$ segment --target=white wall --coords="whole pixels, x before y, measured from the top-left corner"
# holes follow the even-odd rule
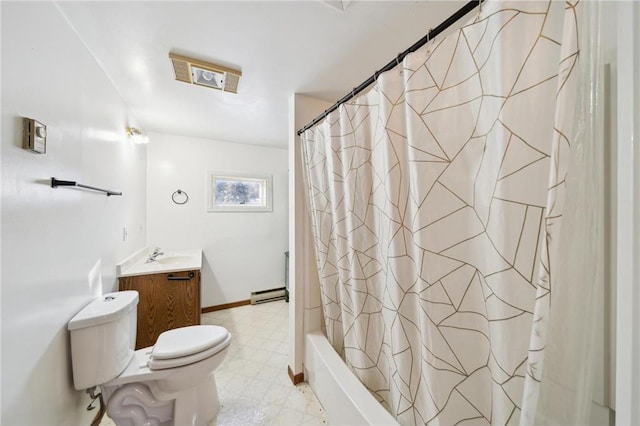
[[[126,141],[124,130],[131,121],[126,106],[106,76],[54,4],[42,2],[1,2],[2,106],[2,218],[2,271],[2,362],[1,366],[2,398],[1,425],[88,424],[95,412],[86,413],[87,394],[73,390],[67,321],[94,297],[115,287],[115,263],[145,244],[145,184],[146,152],[144,147],[134,146]],[[46,124],[48,132],[46,155],[37,155],[21,148],[22,117],[34,118]],[[51,176],[124,192],[121,197],[68,188],[49,188]],[[96,266],[103,283],[89,281],[90,271]],[[122,229],[128,227],[128,241],[122,242]]]
[[[616,71],[618,120],[616,124],[617,142],[617,174],[616,179],[617,191],[616,220],[617,224],[616,245],[617,260],[615,271],[617,280],[616,369],[616,389],[615,393],[616,413],[616,425],[640,425],[640,341],[640,139],[640,5],[636,2],[617,2],[617,56]]]
[[[287,149],[272,148],[165,134],[149,133],[150,141],[148,147],[147,200],[148,245],[169,249],[203,248],[202,289],[202,306],[207,307],[249,299],[251,292],[284,286],[284,253],[287,249]],[[271,174],[273,178],[273,212],[207,212],[206,199],[207,170],[255,174]],[[179,188],[189,195],[189,202],[184,205],[173,204],[171,194]]]
[[[290,345],[289,366],[294,376],[303,372],[304,350],[305,341],[304,336],[305,332],[320,329],[322,312],[320,290],[310,216],[307,203],[302,164],[302,148],[297,131],[306,125],[333,104],[300,94],[293,94],[289,100],[289,218],[289,236],[290,254],[289,275],[291,279],[290,315],[289,332]]]

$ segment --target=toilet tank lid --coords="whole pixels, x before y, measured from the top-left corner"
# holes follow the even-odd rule
[[[98,325],[114,321],[127,314],[137,306],[139,298],[137,291],[118,291],[120,292],[107,293],[100,297],[95,299],[86,306],[71,319],[68,324],[68,330],[75,330]]]

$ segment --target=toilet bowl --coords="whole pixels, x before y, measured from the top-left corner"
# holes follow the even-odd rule
[[[213,371],[222,363],[230,346],[231,336],[224,327],[209,325],[191,326],[166,331],[159,336],[154,346],[134,351],[138,294],[134,290],[108,294],[91,302],[70,321],[68,327],[71,333],[72,359],[74,386],[79,390],[99,385],[102,390],[108,414],[118,426],[139,425],[204,425],[210,423],[219,411],[219,400]]]
[[[162,424],[189,425],[207,425],[219,412],[219,400],[213,371],[219,366],[225,357],[229,347],[231,336],[222,326],[202,325],[175,329],[162,333],[154,346],[135,351],[132,360],[118,377],[101,385],[107,407],[107,414],[118,425]],[[167,337],[173,338],[170,343]]]

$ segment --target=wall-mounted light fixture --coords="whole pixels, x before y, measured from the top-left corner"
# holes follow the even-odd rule
[[[143,135],[142,131],[136,128],[132,127],[128,127],[126,130],[127,135],[130,141],[131,141],[138,144],[145,144],[149,142],[149,141],[148,137],[144,134]]]

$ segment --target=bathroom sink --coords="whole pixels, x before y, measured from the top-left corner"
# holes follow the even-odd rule
[[[182,256],[176,255],[178,256],[170,256],[160,257],[155,260],[156,263],[163,265],[174,265],[184,263],[189,261],[193,259],[192,258],[188,256]]]
[[[200,270],[202,266],[202,249],[196,249],[165,250],[161,249],[153,250],[148,247],[145,247],[132,255],[124,261],[117,265],[117,271],[118,277],[127,277],[152,274]],[[148,260],[156,251],[155,260],[149,262]]]

